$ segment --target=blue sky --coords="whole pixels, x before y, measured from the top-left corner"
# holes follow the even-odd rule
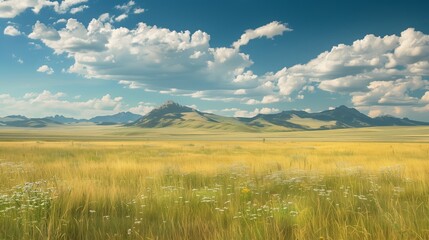
[[[251,116],[261,113],[267,114],[291,109],[319,111],[342,105],[354,107],[371,116],[387,114],[429,121],[429,18],[427,11],[429,4],[425,1],[257,1],[240,0],[198,1],[193,0],[171,1],[40,0],[0,0],[0,66],[0,116],[20,113],[34,118],[57,114],[83,118],[126,111],[144,114],[169,99],[201,110],[229,116]]]

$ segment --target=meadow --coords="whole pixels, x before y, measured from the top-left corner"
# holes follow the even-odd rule
[[[194,137],[187,136],[182,139],[167,137],[158,141],[147,132],[133,134],[123,129],[108,132],[108,137],[89,138],[93,132],[84,131],[88,136],[49,133],[49,130],[20,136],[19,130],[0,130],[0,239],[429,239],[429,147],[428,128],[398,128],[394,139],[386,128],[332,131],[319,131],[300,133],[260,135],[231,134],[229,138],[219,139],[210,135],[198,134]]]

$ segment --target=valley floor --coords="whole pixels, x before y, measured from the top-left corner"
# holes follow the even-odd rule
[[[301,141],[299,142],[314,141],[346,142],[353,141],[376,142],[429,142],[429,126],[403,127],[382,127],[352,128],[329,130],[319,130],[276,132],[251,132],[229,131],[202,129],[176,128],[153,128],[125,127],[117,125],[105,126],[78,124],[76,125],[64,125],[52,127],[40,128],[22,128],[0,127],[0,141],[44,140],[49,141],[120,141],[165,140],[179,140],[232,141],[230,140],[239,141],[271,140],[282,141]]]
[[[250,133],[192,132],[179,129],[175,132],[159,129],[137,129],[109,126],[84,126],[80,128],[12,129],[0,128],[0,239],[389,239],[429,239],[429,184],[429,127],[375,128],[275,133]]]

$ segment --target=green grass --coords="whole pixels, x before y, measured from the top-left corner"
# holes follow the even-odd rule
[[[71,135],[46,132],[34,132],[31,137],[54,135],[63,141],[27,141],[12,139],[0,143],[0,239],[322,239],[429,239],[429,165],[429,144],[421,141],[425,133],[421,128],[417,131],[398,128],[396,133],[381,132],[382,128],[360,130],[346,142],[324,142],[317,139],[339,140],[334,136],[347,136],[346,132],[339,130],[308,133],[295,133],[297,138],[307,136],[306,141],[273,141],[273,137],[262,143],[259,136],[243,134],[247,141],[216,141],[184,140],[140,141],[132,137],[125,141],[120,141],[126,130],[102,127],[91,131],[100,131],[101,136],[121,136],[115,141],[103,141],[75,132],[73,136],[82,140],[66,141]],[[401,136],[410,142],[376,142],[380,132],[384,136]],[[371,142],[364,142],[367,136]]]

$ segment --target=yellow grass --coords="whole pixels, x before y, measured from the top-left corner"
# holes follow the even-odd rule
[[[33,141],[1,142],[0,147],[0,239],[320,239],[429,239],[429,233],[429,164],[429,143],[340,142],[236,141],[166,141],[59,141],[55,142]]]
[[[294,115],[292,115],[292,118],[288,120],[289,122],[307,127],[309,129],[319,129],[322,127],[330,128],[335,127],[336,123],[336,121],[324,121],[315,119],[307,118],[302,118],[298,116]]]

